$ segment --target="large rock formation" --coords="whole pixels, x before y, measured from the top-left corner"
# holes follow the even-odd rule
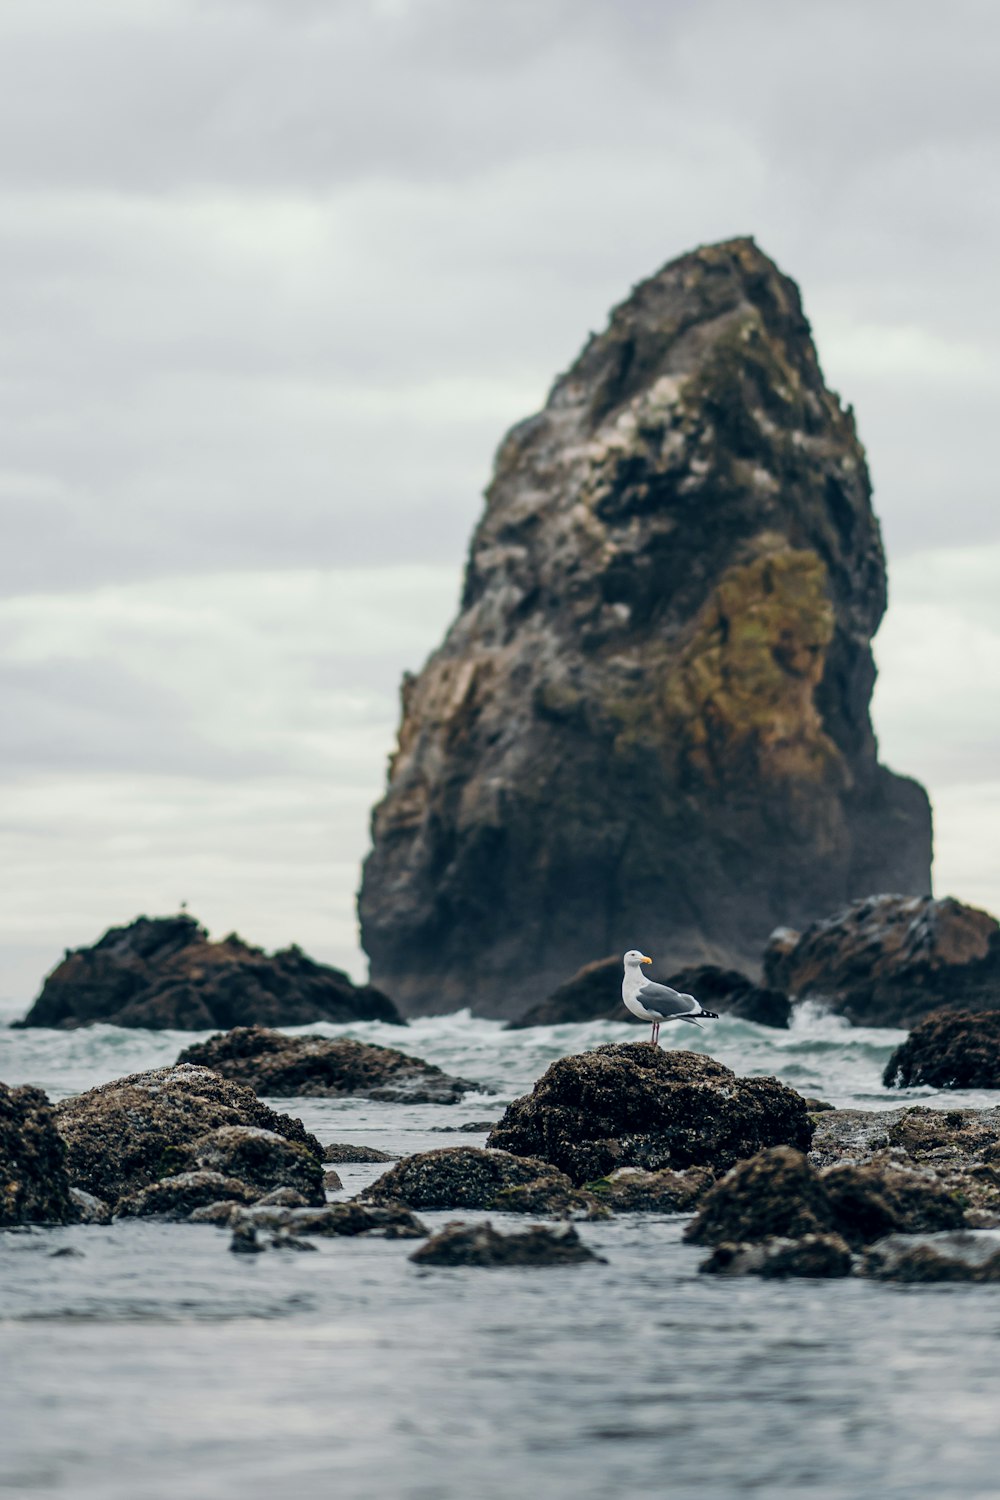
[[[232,934],[221,942],[211,942],[205,929],[190,915],[161,918],[140,917],[127,926],[109,929],[95,945],[70,951],[50,975],[21,1026],[69,1029],[101,1021],[132,1028],[200,1030],[253,1024],[290,1026],[329,1021],[378,1020],[405,1025],[391,1000],[370,986],[355,986],[344,972],[315,962],[295,946],[269,955]]]
[[[780,923],[800,924],[850,898],[885,889],[930,890],[930,810],[922,788],[880,767],[868,710],[874,675],[870,643],[886,605],[885,565],[865,462],[852,415],[825,386],[796,287],[748,238],[688,253],[639,286],[554,387],[544,411],[514,428],[501,445],[484,515],[473,537],[459,617],[420,675],[404,680],[402,721],[385,797],[375,812],[359,907],[374,983],[388,987],[406,1012],[433,1012],[467,1004],[486,1013],[517,1016],[588,960],[641,943],[664,971],[703,961],[753,969],[769,932]]]

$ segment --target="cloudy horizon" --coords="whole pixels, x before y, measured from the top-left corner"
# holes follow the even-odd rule
[[[1000,513],[995,502],[990,423],[1000,384],[994,64],[1000,17],[982,0],[933,5],[711,0],[515,0],[486,10],[447,0],[35,0],[31,7],[0,7],[0,301],[2,305],[0,495],[8,541],[0,556],[3,884],[0,997],[26,1003],[60,953],[136,916],[188,907],[219,936],[232,929],[269,948],[293,941],[362,978],[353,897],[396,726],[399,677],[420,666],[455,612],[466,547],[503,431],[542,404],[553,379],[635,283],[692,246],[748,232],[801,287],[827,380],[857,412],[889,559],[890,609],[874,645],[880,673],[872,710],[883,762],[927,785],[935,812],[935,890],[1000,912],[1000,703],[994,687],[1000,632]]]

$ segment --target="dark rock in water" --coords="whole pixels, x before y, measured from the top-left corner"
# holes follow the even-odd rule
[[[904,1043],[894,1051],[884,1072],[883,1083],[886,1087],[928,1086],[938,1088],[1000,1088],[1000,1010],[981,1012],[966,1011],[934,1013],[916,1026]]]
[[[807,1234],[799,1239],[775,1238],[760,1243],[738,1244],[727,1242],[717,1246],[699,1268],[702,1273],[734,1276],[751,1275],[774,1279],[797,1277],[824,1279],[844,1277],[851,1274],[853,1267],[852,1253],[843,1238],[835,1234]]]
[[[231,1242],[229,1247],[231,1252],[241,1254],[254,1254],[264,1252],[267,1248],[266,1243],[261,1240],[256,1229],[252,1224],[244,1223],[239,1223],[234,1228]]]
[[[189,1165],[190,1157],[185,1148],[219,1126],[253,1125],[303,1145],[319,1159],[323,1148],[297,1119],[271,1110],[249,1089],[205,1068],[179,1066],[152,1070],[118,1079],[61,1102],[56,1108],[56,1124],[66,1146],[69,1181],[111,1203]]]
[[[565,1265],[605,1261],[582,1242],[571,1224],[555,1228],[535,1226],[518,1233],[500,1234],[487,1222],[475,1225],[457,1223],[446,1225],[410,1256],[410,1260],[420,1265],[493,1267]]]
[[[398,1160],[398,1156],[367,1146],[359,1146],[346,1143],[329,1143],[323,1149],[323,1162],[328,1163],[346,1164],[361,1163],[381,1163]]]
[[[66,1224],[78,1220],[80,1212],[71,1195],[64,1144],[57,1129],[52,1104],[41,1090],[27,1086],[12,1088],[0,1082],[0,1227],[28,1224]]]
[[[599,1047],[595,1051],[560,1059],[551,1065],[529,1094],[513,1102],[488,1138],[488,1146],[550,1162],[578,1183],[604,1177],[620,1166],[639,1166],[651,1170],[705,1165],[718,1172],[770,1145],[789,1144],[808,1150],[812,1128],[802,1097],[773,1078],[740,1078],[712,1058],[685,1051],[665,1051],[640,1042]]]
[[[323,1167],[316,1155],[303,1143],[289,1140],[271,1130],[243,1125],[230,1125],[218,1128],[198,1138],[177,1152],[187,1154],[192,1166],[239,1179],[264,1193],[276,1188],[296,1189],[314,1207],[325,1203]]]
[[[94,945],[70,951],[47,979],[21,1026],[70,1028],[102,1022],[133,1028],[200,1030],[256,1023],[289,1026],[325,1021],[377,1020],[405,1025],[391,1000],[371,986],[356,987],[342,971],[314,962],[295,946],[268,955],[233,934],[221,942],[210,942],[206,930],[190,915],[165,918],[138,918],[126,927],[112,928]]]
[[[857,1249],[895,1231],[914,1232],[962,1227],[964,1206],[932,1173],[890,1163],[836,1166],[820,1172],[799,1152],[779,1146],[738,1164],[706,1195],[693,1222],[685,1230],[685,1238],[699,1244],[758,1243],[777,1237],[797,1240],[808,1234],[837,1234]]]
[[[923,788],[880,767],[868,710],[874,675],[870,643],[886,605],[885,565],[865,461],[851,413],[825,385],[796,287],[748,238],[684,254],[635,289],[553,389],[544,411],[513,428],[500,447],[483,517],[472,540],[459,617],[419,675],[404,679],[401,725],[385,798],[376,809],[360,899],[362,937],[374,977],[409,1014],[471,1007],[482,1013],[514,1017],[540,1002],[597,951],[619,954],[641,941],[666,973],[695,962],[754,969],[767,936],[780,921],[799,925],[871,890],[930,890],[931,814]]]
[[[829,1111],[836,1107],[826,1101],[809,1096],[805,1096],[805,1100],[806,1108],[810,1114]]]
[[[963,1232],[920,1235],[892,1235],[872,1246],[865,1257],[864,1274],[877,1279],[914,1283],[939,1282],[1000,1282],[1000,1234],[991,1231]]]
[[[547,1162],[501,1151],[484,1150],[470,1146],[451,1146],[406,1157],[363,1191],[361,1197],[373,1201],[398,1201],[416,1209],[506,1209],[510,1211],[550,1213],[549,1204],[568,1213],[570,1204],[582,1209],[597,1205],[595,1200],[574,1195],[569,1179]],[[517,1198],[518,1189],[525,1195]]]
[[[781,930],[773,935],[764,956],[765,982],[788,992],[797,1000],[814,999],[857,1025],[911,1026],[935,1010],[1000,1010],[1000,926],[990,914],[951,899],[882,895],[855,902],[797,933]]]
[[[142,1189],[122,1197],[115,1206],[115,1217],[142,1217],[159,1216],[174,1219],[186,1219],[195,1210],[221,1202],[249,1204],[259,1196],[259,1191],[246,1183],[211,1170],[195,1170],[163,1178]]]
[[[378,1237],[390,1239],[425,1237],[429,1231],[403,1204],[390,1202],[370,1204],[354,1201],[330,1204],[322,1208],[289,1208],[269,1207],[262,1204],[238,1211],[233,1217],[232,1222],[294,1234],[317,1235],[323,1237]]]
[[[714,1184],[715,1179],[711,1171],[703,1167],[693,1167],[683,1171],[662,1170],[651,1173],[638,1168],[620,1168],[604,1179],[588,1184],[590,1191],[615,1212],[690,1213]]]
[[[798,1239],[806,1235],[830,1233],[835,1227],[834,1215],[820,1177],[800,1151],[780,1145],[737,1164],[706,1195],[694,1220],[686,1227],[685,1238],[697,1244],[758,1243],[773,1238]]]
[[[391,1048],[367,1044],[345,1038],[293,1037],[261,1027],[239,1027],[184,1049],[177,1061],[214,1069],[222,1075],[250,1086],[259,1094],[275,1097],[358,1095],[384,1102],[453,1104],[467,1092],[482,1090],[482,1085],[445,1074],[439,1067]]]
[[[330,1168],[325,1171],[323,1175],[323,1186],[326,1191],[335,1191],[343,1189],[343,1182],[339,1174],[334,1169]]]
[[[520,1029],[532,1026],[610,1020],[643,1025],[625,1009],[621,996],[622,958],[616,956],[587,964],[546,999],[508,1024],[508,1029]],[[703,1005],[720,1013],[774,1027],[788,1028],[791,1010],[788,997],[776,991],[760,988],[744,975],[712,965],[700,965],[680,970],[661,981],[682,992],[693,994]]]

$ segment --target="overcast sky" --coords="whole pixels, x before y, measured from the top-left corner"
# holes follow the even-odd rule
[[[749,232],[801,285],[828,380],[858,412],[890,560],[890,612],[879,636],[875,719],[885,761],[926,783],[936,811],[936,890],[1000,910],[1000,527],[994,446],[1000,375],[999,8],[980,0],[497,0],[0,0],[0,648],[2,654],[0,995],[28,1000],[64,946],[94,940],[106,926],[187,903],[219,936],[232,928],[268,946],[293,940],[362,976],[353,905],[371,805],[380,792],[394,731],[399,674],[419,666],[454,612],[464,551],[502,431],[543,402],[549,384],[633,283],[694,244]]]

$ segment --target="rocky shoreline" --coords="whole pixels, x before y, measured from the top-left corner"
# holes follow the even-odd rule
[[[382,1162],[382,1172],[353,1198],[331,1201],[341,1182],[324,1161],[375,1160],[387,1154],[336,1143],[325,1146],[296,1119],[267,1106],[246,1084],[189,1062],[116,1080],[52,1106],[39,1089],[0,1089],[0,1226],[96,1224],[154,1217],[224,1228],[237,1253],[309,1248],[313,1237],[361,1236],[426,1240],[413,1260],[422,1266],[558,1265],[597,1260],[569,1224],[634,1214],[686,1216],[685,1242],[710,1251],[699,1267],[706,1274],[987,1281],[1000,1279],[1000,1108],[932,1109],[917,1105],[871,1111],[808,1108],[800,1094],[771,1078],[741,1078],[709,1057],[626,1042],[562,1058],[506,1110],[484,1146],[454,1145]],[[505,1227],[461,1220],[432,1235],[418,1213],[502,1214]],[[511,1233],[509,1220],[544,1221]]]

